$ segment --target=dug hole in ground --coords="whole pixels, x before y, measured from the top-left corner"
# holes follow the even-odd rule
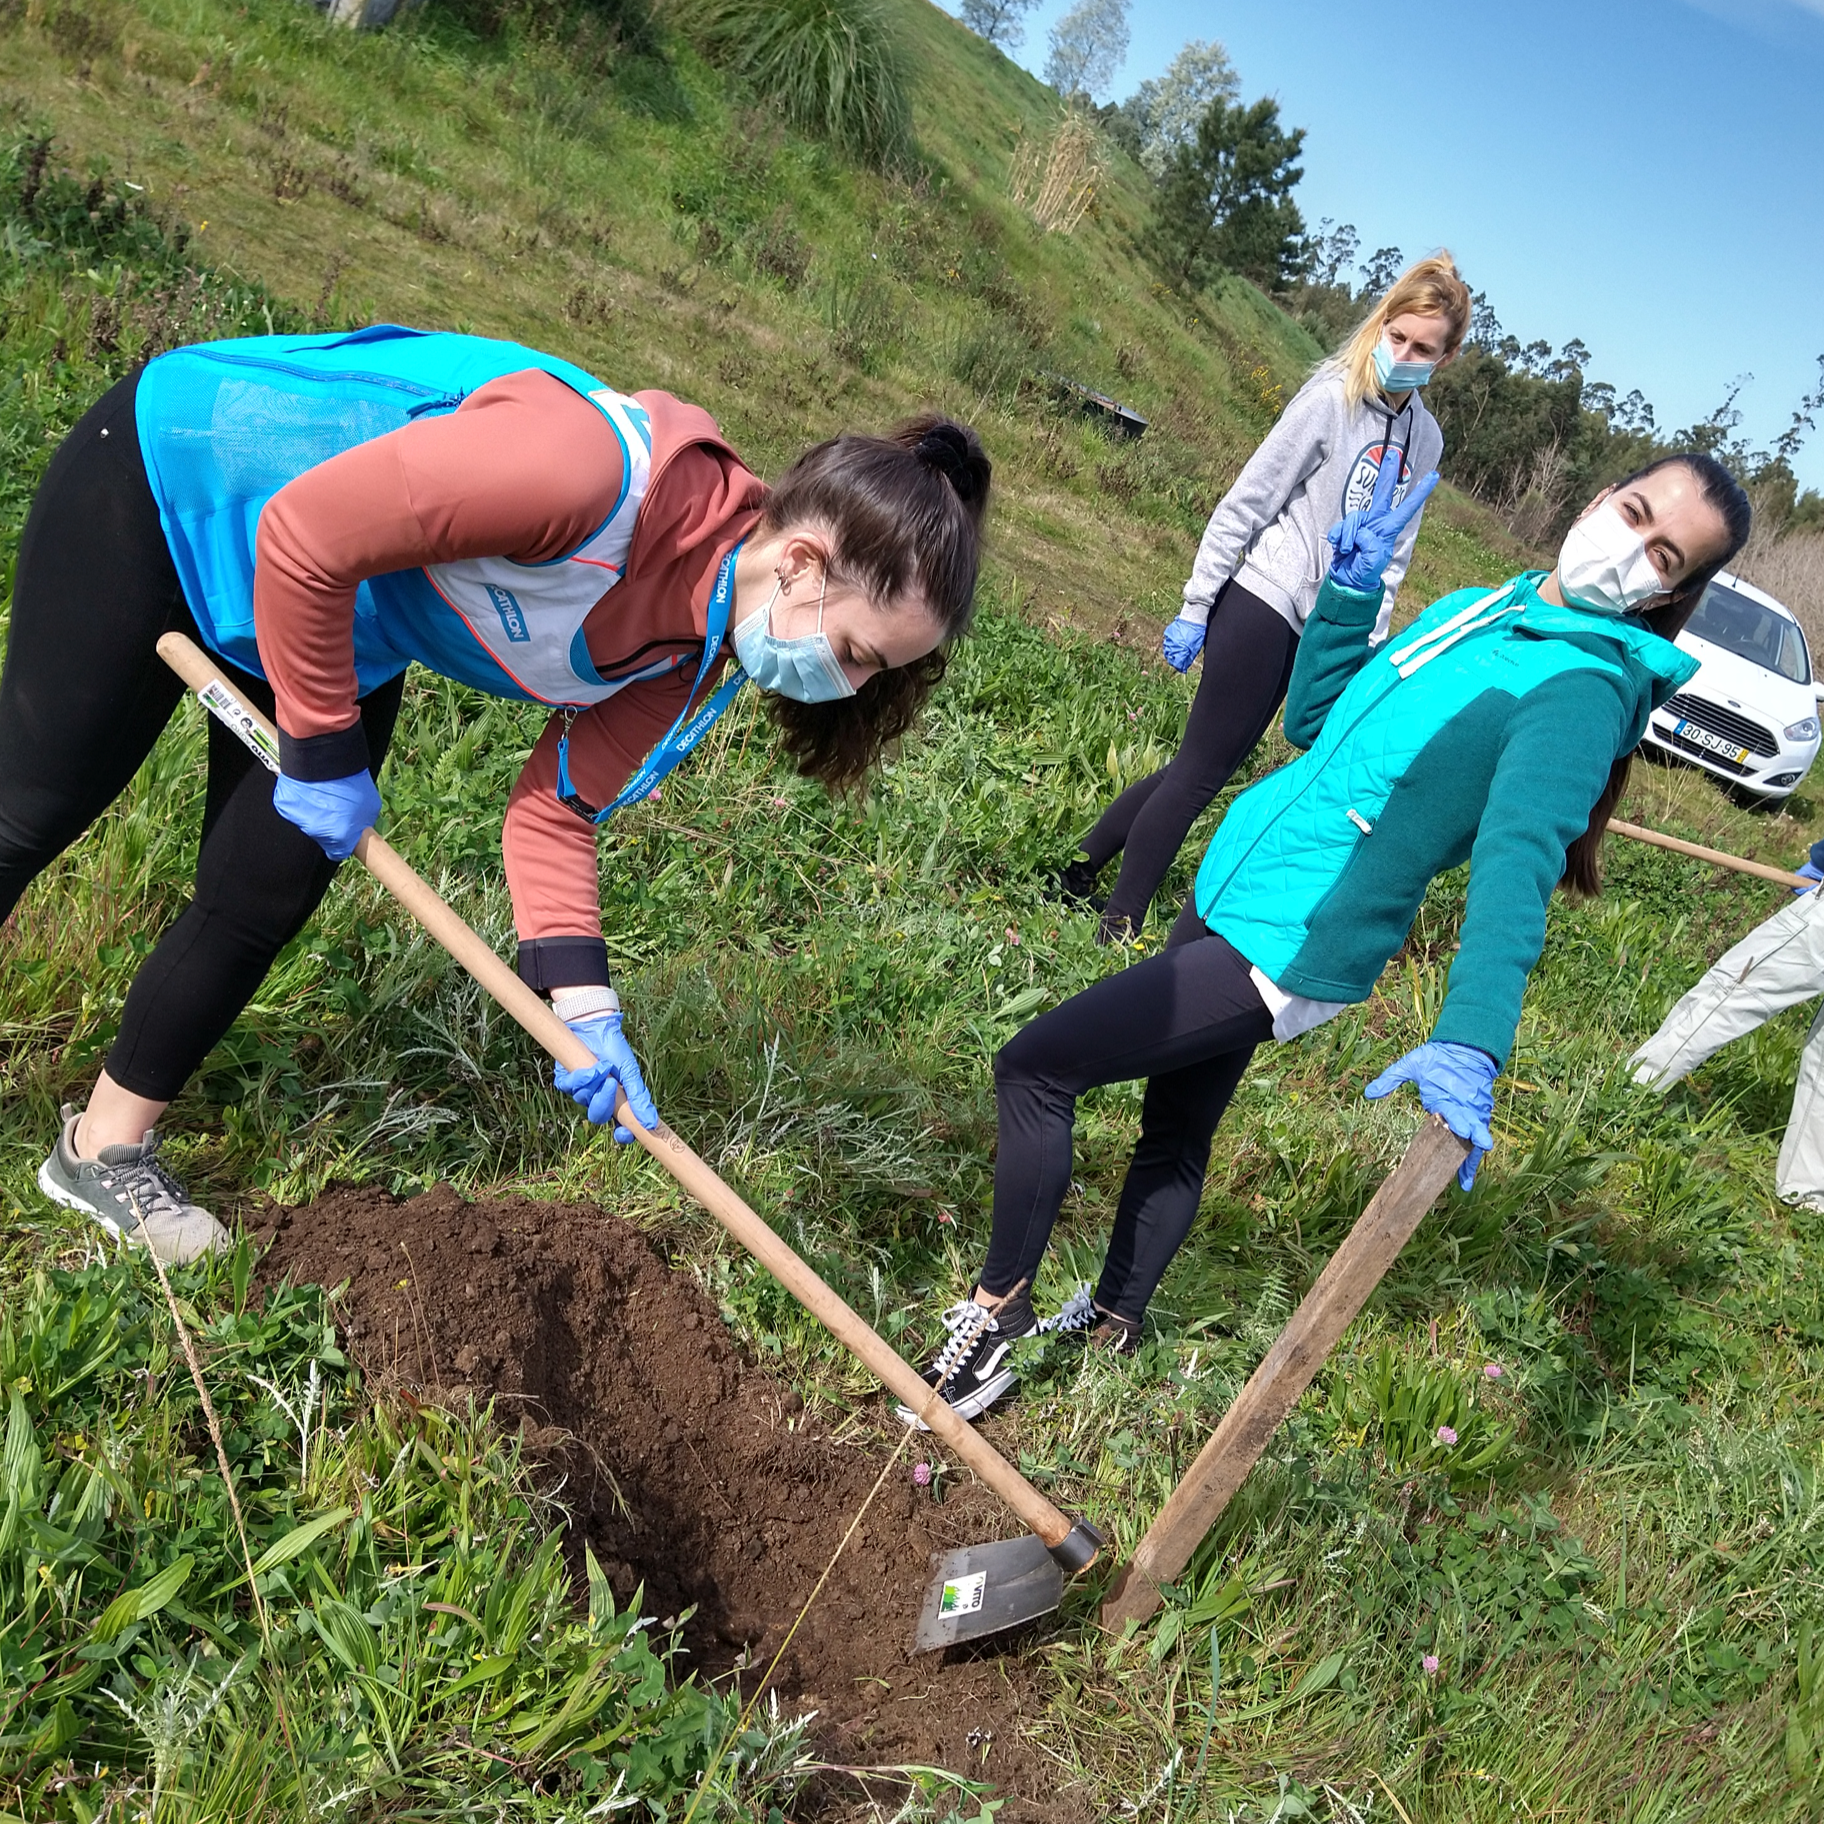
[[[664,1619],[693,1607],[678,1676],[735,1677],[750,1695],[880,1474],[889,1448],[877,1433],[838,1443],[806,1413],[795,1391],[745,1358],[697,1281],[671,1268],[646,1234],[597,1207],[513,1199],[473,1202],[442,1186],[405,1202],[374,1188],[338,1189],[304,1208],[268,1208],[251,1218],[262,1250],[259,1278],[346,1286],[332,1305],[349,1354],[372,1384],[425,1389],[447,1404],[494,1397],[501,1424],[518,1423],[531,1451],[563,1480],[571,1568],[580,1588],[585,1537],[624,1605],[643,1584],[642,1613]],[[992,1784],[1010,1802],[1001,1820],[1061,1819],[1050,1765],[1022,1741],[1021,1719],[1042,1705],[1038,1680],[1022,1659],[1032,1634],[914,1657],[910,1643],[933,1552],[1010,1535],[1019,1528],[985,1489],[966,1483],[937,1501],[911,1481],[923,1451],[914,1443],[892,1469],[792,1641],[770,1686],[790,1712],[817,1711],[811,1738],[822,1760],[849,1765],[933,1764]]]

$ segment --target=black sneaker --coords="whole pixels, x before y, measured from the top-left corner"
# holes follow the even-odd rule
[[[1053,895],[1066,905],[1100,911],[1104,901],[1095,891],[1101,871],[1086,854],[1080,854],[1065,865],[1053,879]]]
[[[942,1320],[951,1336],[922,1375],[929,1385],[944,1390],[946,1401],[960,1417],[972,1421],[1014,1386],[1018,1376],[1006,1362],[1012,1343],[1041,1328],[1027,1295],[1022,1293],[1004,1300],[996,1312],[967,1299],[946,1310]],[[929,1430],[910,1406],[896,1408],[901,1421],[919,1430]]]
[[[1090,1330],[1088,1339],[1090,1346],[1101,1348],[1116,1356],[1127,1357],[1136,1354],[1142,1342],[1143,1325],[1111,1313],[1096,1312],[1096,1321]]]

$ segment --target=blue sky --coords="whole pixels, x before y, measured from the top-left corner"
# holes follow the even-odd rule
[[[1824,351],[1824,0],[1456,0],[1414,0],[1378,11],[1336,0],[1224,0],[1220,7],[1133,0],[1131,52],[1107,99],[1122,97],[1163,69],[1186,38],[1219,38],[1239,71],[1244,99],[1274,95],[1286,123],[1308,129],[1298,201],[1310,224],[1326,215],[1358,226],[1364,251],[1393,243],[1409,256],[1448,244],[1473,288],[1486,291],[1505,327],[1525,340],[1582,338],[1593,352],[1589,377],[1645,393],[1666,430],[1706,417],[1738,375],[1754,375],[1738,401],[1746,431],[1763,447],[1786,426]],[[1070,0],[1043,0],[1030,16],[1018,61],[1042,70],[1049,28]],[[1803,484],[1824,490],[1824,415],[1797,463]]]

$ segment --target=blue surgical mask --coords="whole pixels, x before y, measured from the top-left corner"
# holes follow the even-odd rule
[[[1373,360],[1378,383],[1383,390],[1389,392],[1403,392],[1425,387],[1434,373],[1435,363],[1405,361],[1395,360],[1384,336],[1376,345],[1373,352]]]
[[[744,671],[761,689],[804,703],[830,702],[855,695],[855,689],[835,657],[828,638],[822,631],[824,586],[820,587],[817,631],[794,639],[781,639],[773,634],[770,623],[771,611],[783,587],[782,579],[765,605],[733,630],[735,653]]]

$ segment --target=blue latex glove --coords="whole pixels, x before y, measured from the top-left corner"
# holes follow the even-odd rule
[[[1471,1150],[1457,1174],[1459,1186],[1466,1191],[1472,1187],[1479,1163],[1492,1146],[1493,1085],[1499,1071],[1494,1059],[1478,1048],[1459,1043],[1434,1041],[1422,1044],[1406,1054],[1365,1088],[1365,1098],[1380,1099],[1409,1081],[1418,1088],[1424,1109],[1439,1116],[1456,1136],[1471,1142]]]
[[[1421,510],[1440,479],[1435,470],[1421,478],[1398,505],[1392,503],[1403,461],[1398,451],[1387,449],[1383,454],[1369,506],[1348,512],[1326,535],[1334,550],[1329,575],[1340,586],[1366,594],[1378,588],[1400,536]]]
[[[1813,882],[1824,881],[1824,872],[1815,861],[1808,861],[1796,869],[1796,873]],[[1795,896],[1804,895],[1814,889],[1796,887],[1791,890]]]
[[[1184,673],[1202,650],[1207,636],[1207,623],[1196,622],[1181,615],[1165,628],[1162,640],[1162,651],[1167,663],[1180,673]]]
[[[281,815],[320,844],[331,860],[338,862],[348,859],[361,835],[376,824],[381,808],[381,798],[371,773],[365,770],[336,780],[307,782],[281,775],[274,784],[273,805]]]
[[[615,1119],[617,1085],[624,1091],[633,1116],[648,1130],[655,1128],[659,1119],[655,1105],[645,1085],[638,1061],[622,1031],[622,1014],[611,1012],[569,1022],[571,1030],[593,1050],[597,1061],[592,1067],[572,1071],[560,1064],[554,1066],[554,1087],[568,1095],[586,1110],[592,1124],[605,1124]],[[616,1123],[613,1138],[620,1144],[631,1144],[635,1136],[626,1126]]]

